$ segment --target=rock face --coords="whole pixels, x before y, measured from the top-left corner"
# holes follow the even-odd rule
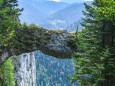
[[[27,53],[17,56],[12,57],[14,68],[14,73],[16,81],[16,86],[36,86],[36,69],[35,58],[34,53]]]
[[[65,30],[64,29],[61,33],[61,31],[56,33],[57,32],[52,32],[50,36],[50,40],[48,41],[46,45],[44,45],[44,49],[42,48],[43,49],[39,49],[39,50],[48,55],[49,55],[60,58],[70,58],[71,56],[72,50],[70,46],[68,46],[69,37],[71,34]]]
[[[49,55],[57,57],[62,57],[62,58],[66,57],[70,58],[72,51],[71,46],[68,45],[69,37],[73,36],[72,35],[71,33],[65,30],[49,30],[34,26],[30,25],[32,26],[30,26],[25,29],[20,30],[18,31],[15,39],[18,43],[15,46],[17,47],[13,48],[14,50],[15,55],[21,54],[22,53],[31,52],[37,50],[39,50],[48,55]]]
[[[0,65],[3,64],[3,63],[7,58],[15,55],[19,55],[23,53],[34,52],[32,51],[39,50],[48,55],[54,56],[60,58],[60,57],[63,58],[67,57],[70,58],[73,52],[74,52],[72,48],[68,43],[70,39],[70,37],[73,37],[73,33],[68,32],[65,30],[49,30],[39,27],[38,27],[34,25],[29,25],[31,26],[25,26],[24,29],[19,29],[16,31],[16,35],[14,39],[15,41],[15,43],[13,43],[13,46],[10,46],[4,47],[0,45],[0,48],[2,52],[0,52]]]
[[[50,41],[47,43],[46,47],[50,50],[54,50],[58,52],[69,52],[67,53],[71,52],[71,49],[68,45],[67,47],[68,36],[70,35],[66,30],[64,31],[60,34],[54,33],[52,33]]]

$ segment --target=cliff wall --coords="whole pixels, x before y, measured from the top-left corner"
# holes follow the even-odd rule
[[[16,83],[15,81],[16,85],[17,86],[36,86],[36,66],[34,53],[27,53],[23,54],[20,54],[22,55],[12,57],[13,62],[12,60],[14,67],[14,72]]]

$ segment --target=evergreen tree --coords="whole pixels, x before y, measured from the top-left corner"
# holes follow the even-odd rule
[[[18,16],[19,18],[20,13],[22,10],[23,9],[19,9],[18,6],[17,0],[0,0],[0,56],[5,52],[12,53],[12,52],[14,45],[15,42],[14,41],[15,33],[16,29],[19,25],[19,21]],[[1,57],[0,58],[0,65],[3,63]]]
[[[12,38],[14,37],[15,30],[17,27],[19,22],[18,17],[20,15],[20,11],[22,11],[18,8],[17,7],[18,5],[17,0],[0,0],[0,46],[4,47],[9,46],[11,46],[12,42]]]
[[[7,52],[11,51],[9,50],[12,49],[12,48],[14,44],[13,43],[15,42],[13,42],[15,35],[15,31],[16,29],[19,25],[19,21],[18,16],[20,15],[21,9],[18,8],[18,5],[17,0],[0,0],[0,55],[1,56],[2,53],[7,51]],[[14,82],[13,71],[13,65],[12,67],[11,63],[12,65],[11,60],[6,61],[8,60],[6,60],[3,62],[1,62],[2,61],[1,58],[2,57],[0,57],[0,86],[14,86]],[[2,63],[2,66],[1,64]]]
[[[79,50],[75,55],[74,57],[76,57],[75,61],[75,65],[76,71],[74,74],[73,81],[79,80],[78,81],[84,86],[93,86],[91,85],[100,86],[115,86],[115,65],[115,45],[114,39],[115,41],[115,1],[113,0],[95,0],[89,5],[85,4],[85,6],[86,10],[84,11],[83,12],[85,16],[85,18],[83,18],[82,26],[86,27],[85,28],[81,33],[77,35],[77,38],[76,43],[78,44],[78,48]]]

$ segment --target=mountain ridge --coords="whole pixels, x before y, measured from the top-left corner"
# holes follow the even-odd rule
[[[20,15],[20,19],[22,23],[26,22],[28,24],[34,23],[35,24],[39,25],[39,24],[41,21],[42,20],[46,18],[57,11],[69,5],[68,3],[60,2],[56,3],[58,2],[46,1],[47,2],[42,2],[32,1],[34,2],[31,1],[26,3],[25,1],[20,0],[20,2],[18,3],[20,3],[19,7],[22,8],[24,8],[24,12],[23,10],[21,17]]]
[[[29,2],[25,5],[24,6],[25,2],[25,1],[20,0],[21,5],[19,6],[22,7],[25,9],[21,16],[20,17],[21,22],[24,23],[24,22],[28,24],[29,24],[33,23],[45,28],[55,30],[55,29],[66,30],[71,31],[75,31],[78,25],[79,26],[81,30],[82,29],[81,25],[80,27],[81,17],[83,17],[82,10],[84,10],[85,9],[84,4],[83,2],[79,3],[77,3],[69,4],[64,2],[60,2],[48,1],[40,2],[33,0]],[[92,2],[90,1],[85,2],[88,4]],[[32,4],[29,4],[30,3]]]

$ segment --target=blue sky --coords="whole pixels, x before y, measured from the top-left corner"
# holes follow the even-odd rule
[[[94,1],[92,0],[50,0],[48,1],[52,1],[61,2],[59,1],[70,3],[78,2],[87,1]]]

